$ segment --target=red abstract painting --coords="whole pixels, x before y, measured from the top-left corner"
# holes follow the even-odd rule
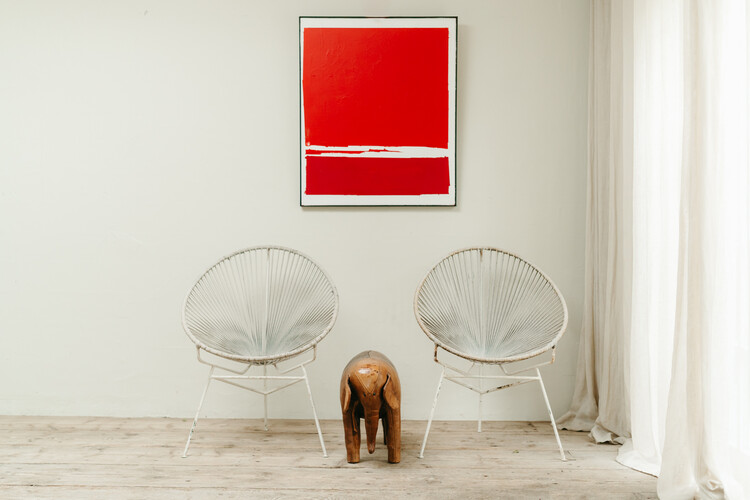
[[[301,109],[301,202],[302,206],[325,205],[455,205],[455,99],[457,18],[322,18],[300,17]]]

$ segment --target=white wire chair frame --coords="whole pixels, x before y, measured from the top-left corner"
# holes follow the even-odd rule
[[[418,458],[423,457],[443,380],[448,380],[479,394],[477,431],[481,432],[483,395],[530,382],[538,382],[543,396],[562,460],[566,459],[539,367],[554,363],[556,345],[567,328],[568,314],[566,303],[558,288],[546,274],[522,258],[512,253],[492,247],[475,247],[455,251],[443,259],[431,269],[419,285],[415,294],[414,309],[418,324],[434,345],[434,360],[442,369]],[[471,362],[469,369],[458,368],[438,358],[439,348]],[[514,364],[547,353],[551,353],[551,358],[529,366]],[[499,367],[501,375],[488,375],[482,372],[488,366]]]
[[[264,428],[268,431],[268,396],[301,381],[305,382],[323,455],[327,454],[305,366],[317,359],[317,344],[328,334],[337,319],[339,302],[338,293],[327,273],[307,256],[296,250],[279,246],[257,246],[235,252],[223,258],[200,276],[185,298],[182,316],[183,328],[196,347],[198,361],[211,367],[186,443],[182,458],[187,455],[205,397],[212,379],[262,395],[264,407]],[[278,364],[312,350],[312,357],[290,367],[282,368]],[[248,371],[254,367],[262,369],[262,374],[249,375]],[[247,384],[262,381],[262,390]],[[269,365],[278,371],[276,375],[268,375]],[[208,360],[201,356],[201,351],[211,354]],[[280,385],[268,388],[269,380]],[[221,359],[230,361],[234,366],[227,366]]]

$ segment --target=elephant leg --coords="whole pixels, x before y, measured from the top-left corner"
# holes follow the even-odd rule
[[[359,463],[359,441],[357,437],[359,433],[358,425],[359,419],[355,418],[353,412],[343,412],[343,419],[345,443],[347,452],[347,461],[350,463]],[[355,430],[354,422],[358,423]]]
[[[401,454],[401,425],[400,408],[388,411],[386,417],[384,420],[384,425],[387,425],[387,437],[388,459],[388,463],[399,463]],[[385,420],[387,420],[387,424],[385,424]]]
[[[389,432],[388,419],[386,415],[383,415],[382,419],[383,429],[384,439],[384,443],[387,447],[388,443],[388,436]]]
[[[355,413],[352,420],[353,428],[353,440],[352,459],[347,462],[354,463],[358,463],[360,460],[361,432],[360,425],[360,419]]]

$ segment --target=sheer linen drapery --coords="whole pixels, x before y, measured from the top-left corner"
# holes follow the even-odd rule
[[[750,498],[750,139],[749,128],[750,7],[747,0],[592,0],[591,18],[589,182],[586,297],[577,386],[570,412],[558,421],[565,429],[590,430],[597,441],[625,442],[617,460],[626,465],[658,476],[658,494],[663,498]]]

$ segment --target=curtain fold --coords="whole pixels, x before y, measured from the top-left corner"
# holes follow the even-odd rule
[[[750,425],[750,361],[748,347],[750,340],[750,296],[748,292],[750,255],[750,169],[748,164],[750,100],[748,20],[750,11],[747,1],[688,1],[684,8],[684,113],[676,324],[674,334],[674,351],[666,417],[667,425],[658,490],[661,498],[723,498],[750,498],[750,443],[747,430]]]
[[[750,498],[750,135],[747,121],[750,114],[750,8],[748,0],[593,0],[591,6],[591,45],[589,87],[589,182],[586,292],[577,384],[570,412],[558,421],[564,429],[589,430],[597,441],[623,442],[617,461],[658,477],[658,492],[661,498]]]
[[[589,97],[586,264],[584,309],[576,387],[570,411],[558,419],[558,424],[565,429],[590,432],[597,442],[621,442],[630,435],[630,416],[625,374],[626,347],[629,321],[631,224],[630,169],[625,166],[625,151],[630,148],[632,135],[627,129],[627,119],[623,119],[625,96],[631,87],[626,79],[628,66],[624,61],[628,54],[624,49],[629,26],[624,24],[623,6],[615,2],[596,1],[591,3],[589,70]]]

